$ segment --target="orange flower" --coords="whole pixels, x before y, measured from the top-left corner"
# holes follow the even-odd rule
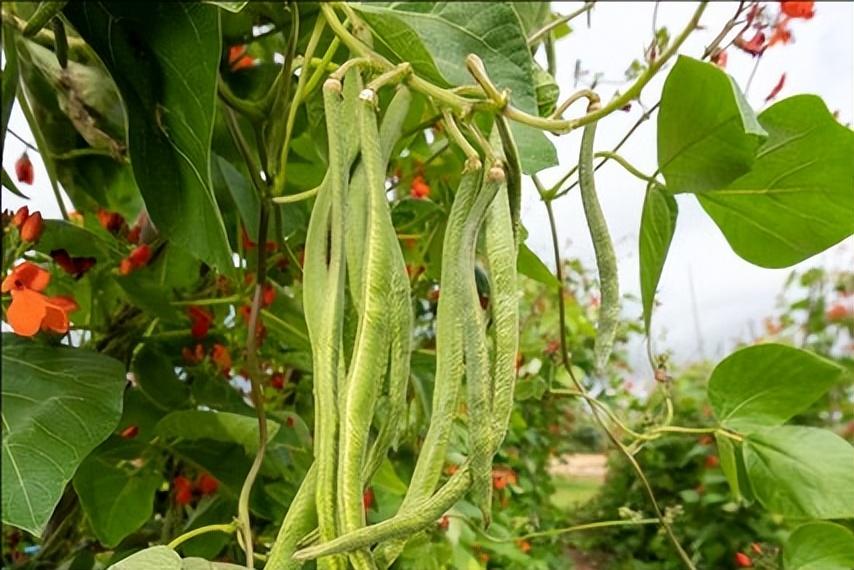
[[[17,180],[22,183],[32,185],[34,178],[34,173],[32,164],[26,152],[24,152],[18,159],[15,164],[15,169]]]
[[[138,246],[129,254],[127,258],[122,259],[119,266],[119,271],[120,275],[127,275],[137,269],[146,265],[149,261],[151,257],[151,248],[146,244]]]
[[[211,358],[220,370],[227,374],[232,365],[232,358],[228,348],[220,344],[214,344],[211,351]]]
[[[768,48],[778,43],[787,44],[791,42],[792,38],[791,31],[787,28],[788,19],[786,17],[774,27],[773,33],[768,42]]]
[[[517,477],[515,472],[509,468],[498,467],[493,469],[492,475],[493,483],[493,487],[497,490],[501,490],[505,488],[509,485],[513,485],[517,484]]]
[[[814,6],[814,1],[799,1],[783,0],[780,2],[781,6],[781,11],[788,16],[794,18],[810,19],[815,15]]]
[[[44,228],[42,216],[39,212],[35,212],[27,218],[20,229],[21,238],[26,242],[37,242],[42,233]]]
[[[743,51],[752,55],[755,56],[761,55],[767,47],[765,34],[761,31],[757,31],[751,40],[746,40],[740,35],[733,41],[734,45]]]
[[[532,548],[530,543],[526,540],[518,540],[517,545],[520,551],[523,553],[527,554],[531,549]]]
[[[40,330],[56,332],[62,334],[67,333],[69,326],[68,313],[78,309],[77,304],[70,298],[61,296],[49,297],[39,292],[46,288],[50,279],[50,274],[40,267],[29,262],[23,262],[14,268],[2,283],[2,292],[11,292],[12,300],[7,312],[7,319],[14,332],[22,336],[33,336]]]
[[[430,188],[429,186],[421,175],[417,175],[412,181],[411,186],[411,190],[410,194],[412,198],[419,199],[423,199],[429,197],[430,193]]]
[[[119,231],[124,223],[124,219],[120,214],[102,209],[98,209],[97,216],[99,222],[102,227],[111,233],[115,233]]]

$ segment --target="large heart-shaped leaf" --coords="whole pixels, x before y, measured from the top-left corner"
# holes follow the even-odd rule
[[[728,185],[697,196],[703,207],[719,227],[735,252],[746,260],[759,266],[775,268],[790,266],[829,248],[854,232],[854,132],[838,123],[818,96],[798,95],[779,102],[759,115],[759,120],[770,136],[759,150],[751,171]]]
[[[115,429],[121,414],[125,377],[123,364],[111,358],[79,349],[45,346],[18,339],[11,334],[4,334],[2,354],[3,368],[2,412],[3,422],[2,501],[2,522],[24,529],[35,535],[40,535],[68,483],[83,459]]]
[[[95,535],[104,546],[115,547],[126,537],[141,527],[152,516],[154,496],[163,479],[158,468],[149,463],[139,466],[129,461],[135,459],[133,452],[140,453],[140,446],[122,446],[115,449],[95,452],[82,463],[74,478],[74,488]]]
[[[466,57],[473,53],[481,57],[492,80],[501,89],[510,89],[513,104],[521,110],[534,114],[539,113],[534,87],[532,58],[519,18],[510,5],[502,2],[371,2],[353,5],[376,33],[377,48],[394,61],[410,61],[417,73],[429,80],[443,86],[472,84],[473,80],[466,68]],[[512,128],[520,153],[523,171],[530,174],[557,164],[555,148],[541,131],[513,123]]]
[[[221,52],[219,13],[216,7],[199,3],[159,2],[139,2],[115,3],[89,2],[67,4],[65,14],[101,58],[115,80],[127,110],[129,152],[135,178],[153,222],[162,233],[201,259],[223,271],[231,271],[231,255],[224,225],[215,200],[210,179],[210,147],[215,113],[217,76]]]
[[[783,549],[783,570],[851,570],[854,566],[854,534],[849,529],[837,524],[825,522],[815,522],[802,525],[795,529],[788,538]]]
[[[107,570],[239,570],[245,567],[223,562],[213,562],[194,557],[182,559],[175,551],[166,546],[154,546],[138,552],[111,566]]]
[[[748,347],[738,350],[720,362],[712,373],[708,387],[708,398],[722,426],[745,433],[766,427],[781,425],[795,415],[805,410],[828,390],[844,370],[834,363],[809,352],[780,344],[763,344]]]
[[[854,447],[830,431],[800,426],[780,426],[751,434],[744,440],[743,451],[746,468],[755,497],[768,510],[787,516],[823,519],[846,518],[854,517]]]
[[[702,192],[720,188],[749,171],[754,161],[756,150],[764,137],[765,133],[735,82],[715,65],[680,56],[664,83],[658,119],[658,163],[671,193]]]
[[[162,437],[192,440],[201,439],[207,439],[231,443],[237,443],[243,446],[247,453],[253,454],[257,451],[259,442],[258,431],[258,423],[256,418],[234,413],[197,410],[184,410],[170,413],[159,422],[156,432]],[[281,426],[275,422],[268,422],[268,439],[273,439]]]
[[[647,191],[643,206],[639,239],[640,279],[644,322],[646,331],[649,336],[654,298],[667,255],[675,230],[678,211],[676,200],[657,186],[653,185]]]
[[[560,286],[560,282],[552,272],[538,256],[524,243],[520,243],[517,259],[517,271],[525,276],[551,287],[556,288]]]

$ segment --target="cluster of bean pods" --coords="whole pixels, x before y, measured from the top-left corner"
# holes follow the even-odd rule
[[[508,132],[496,133],[489,143],[499,150],[483,149],[484,164],[464,172],[454,198],[444,236],[439,302],[436,320],[436,370],[431,420],[402,506],[392,518],[367,526],[362,492],[396,441],[406,407],[413,321],[409,279],[386,197],[386,174],[391,152],[401,134],[411,97],[405,86],[398,86],[378,128],[377,93],[363,85],[359,69],[353,65],[342,79],[331,77],[323,86],[328,142],[328,171],[315,199],[308,229],[304,267],[304,311],[312,346],[315,407],[315,459],[289,509],[265,566],[272,570],[296,568],[315,558],[320,569],[386,569],[397,559],[409,537],[433,524],[468,492],[489,524],[492,458],[504,439],[512,408],[518,335],[518,307],[516,274],[519,180],[518,159]],[[449,479],[439,485],[461,398],[467,398],[468,459]],[[475,266],[479,259],[489,276],[489,302],[486,310],[481,306],[475,280]],[[352,314],[356,331],[348,335],[346,323]]]

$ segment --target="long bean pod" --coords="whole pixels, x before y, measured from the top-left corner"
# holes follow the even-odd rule
[[[316,466],[313,464],[308,471],[290,505],[280,528],[273,546],[268,554],[265,566],[265,570],[296,570],[301,567],[302,563],[291,558],[297,549],[300,539],[316,527],[317,520],[315,506],[316,480]]]
[[[616,335],[619,318],[620,306],[617,261],[609,231],[596,193],[593,163],[593,150],[597,122],[593,122],[584,127],[579,158],[579,177],[581,197],[590,235],[593,242],[600,284],[600,308],[594,350],[595,365],[597,372],[601,372],[606,365],[611,353]],[[590,110],[596,110],[593,104]]]

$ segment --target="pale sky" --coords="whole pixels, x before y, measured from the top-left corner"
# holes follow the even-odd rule
[[[660,285],[654,327],[658,350],[672,349],[680,363],[703,356],[721,358],[735,341],[749,337],[751,329],[760,330],[762,318],[772,313],[789,270],[770,270],[753,266],[737,257],[692,196],[679,196],[680,214],[675,237]],[[816,16],[810,21],[795,20],[791,27],[795,40],[791,45],[775,46],[764,54],[747,97],[757,109],[784,71],[788,76],[778,99],[798,93],[816,93],[824,98],[832,112],[838,110],[842,121],[849,124],[854,116],[854,4],[846,2],[816,2]],[[651,35],[654,2],[598,2],[592,14],[592,28],[588,30],[583,17],[574,23],[574,33],[557,43],[559,70],[557,78],[563,96],[573,91],[573,75],[576,59],[581,59],[582,68],[602,72],[606,80],[621,80],[630,62],[640,56]],[[612,162],[599,171],[596,183],[620,261],[621,291],[639,296],[637,238],[645,186]],[[576,190],[555,204],[560,238],[566,256],[578,257],[593,268],[594,257]],[[526,181],[522,218],[530,233],[527,244],[552,266],[547,219],[530,181]],[[735,2],[711,2],[702,20],[705,30],[696,32],[684,45],[681,53],[698,56],[734,11]],[[655,118],[640,128],[620,152],[647,174],[655,170]],[[30,153],[35,169],[36,184],[22,189],[33,198],[30,210],[40,210],[45,217],[58,217],[59,213],[38,154]],[[598,127],[597,150],[611,149],[643,111],[635,104],[630,113],[615,113]],[[556,139],[561,166],[542,172],[543,182],[554,182],[577,161],[580,132]],[[661,2],[658,12],[658,26],[667,26],[675,36],[696,7],[694,2]],[[854,239],[850,238],[838,246],[799,265],[799,269],[816,265],[841,267],[854,262]],[[749,55],[730,50],[727,69],[743,87],[754,64]],[[13,136],[6,136],[2,165],[13,174],[15,160],[25,148]],[[644,89],[641,99],[647,106],[656,103],[666,71]],[[17,104],[10,120],[10,127],[32,143],[33,139]],[[640,345],[632,347],[632,360],[641,376],[648,376]],[[553,2],[553,10],[566,14],[580,7],[583,2]],[[24,202],[3,189],[3,208],[14,210]],[[623,310],[628,318],[640,316],[640,304],[628,302]],[[607,100],[619,86],[608,83],[597,89]],[[701,330],[702,354],[696,331]],[[580,104],[567,116],[580,112]],[[692,301],[691,282],[697,306]]]

